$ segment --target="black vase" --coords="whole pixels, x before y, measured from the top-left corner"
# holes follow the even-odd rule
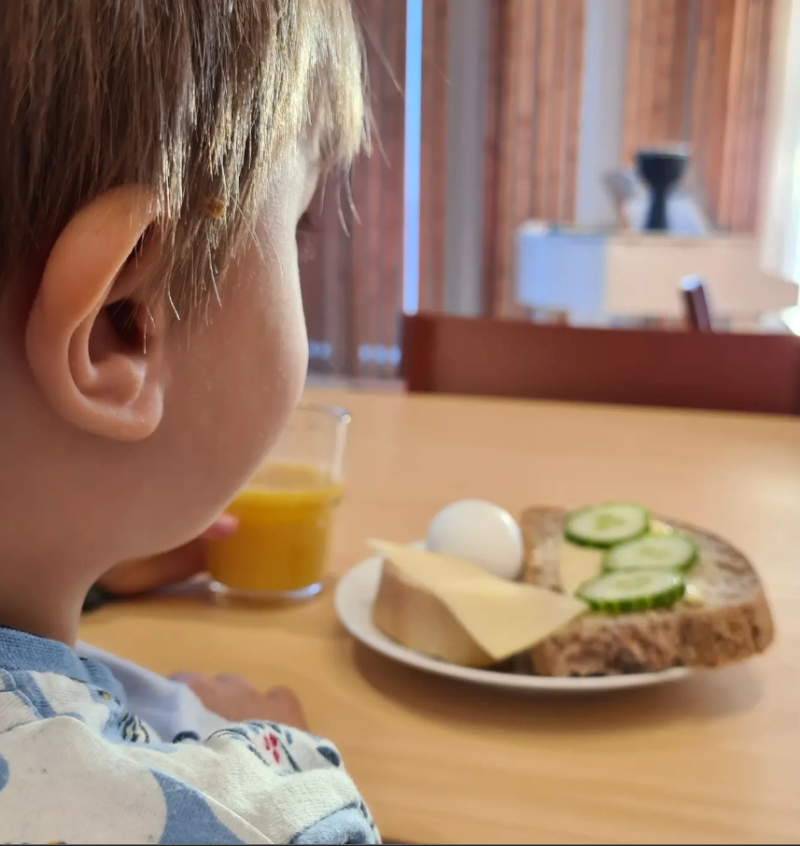
[[[667,199],[670,192],[682,176],[688,162],[688,157],[685,153],[671,152],[648,151],[642,150],[637,155],[637,168],[640,176],[652,190],[652,200],[645,228],[649,231],[663,231],[668,228],[667,217]]]

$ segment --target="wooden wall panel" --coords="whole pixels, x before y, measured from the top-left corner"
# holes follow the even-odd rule
[[[550,171],[555,151],[552,146],[552,125],[549,118],[554,109],[554,81],[557,52],[556,36],[557,24],[557,6],[547,0],[537,0],[539,16],[540,38],[538,38],[536,87],[535,91],[538,114],[536,119],[535,152],[535,162],[531,176],[535,189],[535,202],[530,214],[536,213],[544,216],[551,207],[551,186]],[[513,22],[507,24],[513,27]]]
[[[390,92],[384,93],[379,121],[383,128],[386,163],[384,174],[384,194],[377,226],[379,232],[380,298],[377,313],[377,342],[388,349],[399,348],[401,330],[399,316],[402,310],[404,259],[404,203],[405,99],[402,88],[405,72],[405,7],[383,16],[381,42],[387,45],[387,63],[393,70],[394,81]],[[394,376],[397,372],[398,358],[378,362],[378,375]]]
[[[751,176],[756,167],[753,157],[757,128],[757,93],[759,62],[759,49],[752,46],[760,44],[762,20],[765,7],[763,1],[747,4],[747,23],[743,48],[744,56],[740,89],[739,126],[733,132],[737,137],[734,160],[732,164],[733,185],[731,193],[732,203],[730,213],[731,227],[740,231],[747,227],[753,211],[751,199]]]
[[[358,376],[393,375],[398,357],[392,353],[399,343],[399,313],[402,296],[404,151],[404,100],[402,88],[405,72],[405,0],[370,0],[362,5],[369,67],[371,103],[375,126],[373,156],[358,161],[348,179],[339,184],[333,176],[321,187],[311,207],[318,229],[315,249],[301,261],[301,279],[313,370]]]
[[[629,42],[622,161],[631,165],[639,148],[688,141],[693,153],[693,162],[713,222],[723,228],[745,232],[753,231],[757,220],[768,59],[773,0],[629,0]]]
[[[686,90],[688,81],[686,77],[689,24],[693,0],[630,0],[626,88],[625,95],[625,122],[623,134],[623,160],[632,163],[638,148],[677,142],[685,139]]]
[[[506,102],[509,117],[504,123],[504,130],[513,146],[509,153],[513,159],[513,168],[516,173],[529,174],[533,172],[534,163],[536,116],[537,45],[539,4],[528,0],[511,0],[518,7],[512,11],[519,23],[512,36],[519,58],[511,70],[514,76],[513,85]],[[509,211],[514,219],[524,219],[533,213],[534,207],[533,179],[516,179],[512,184],[513,193],[508,199]]]
[[[768,164],[765,160],[766,143],[768,121],[767,108],[769,100],[768,93],[770,82],[771,54],[775,48],[773,42],[776,10],[774,3],[763,3],[761,12],[759,39],[762,46],[758,51],[758,58],[753,96],[755,102],[752,131],[753,135],[751,155],[751,161],[755,164],[749,175],[749,186],[747,192],[749,211],[746,227],[758,230],[762,222],[760,206],[763,194],[762,185],[768,171]]]
[[[483,244],[484,275],[481,300],[482,314],[489,315],[494,313],[499,288],[497,271],[499,240],[496,236],[500,215],[500,182],[503,171],[500,159],[502,103],[500,93],[504,88],[507,65],[498,59],[505,53],[509,35],[505,20],[509,7],[500,0],[487,0],[489,4],[489,32],[488,95],[486,99],[486,126],[484,150],[484,198],[483,217],[484,223]]]
[[[554,7],[555,24],[553,34],[554,54],[551,104],[548,112],[541,115],[549,124],[550,142],[550,163],[546,171],[548,178],[548,204],[542,209],[535,209],[536,216],[549,220],[562,221],[567,222],[570,218],[561,207],[561,201],[564,177],[565,124],[567,108],[566,73],[567,41],[567,16],[568,2],[560,0]]]
[[[361,367],[359,348],[364,344],[374,345],[377,341],[375,323],[377,316],[382,269],[380,263],[383,235],[380,225],[385,181],[388,177],[385,129],[383,121],[384,101],[392,82],[385,70],[387,44],[382,41],[382,20],[387,11],[378,4],[364,4],[365,26],[371,43],[377,46],[368,53],[371,107],[377,129],[375,149],[372,156],[358,163],[353,174],[353,193],[354,218],[349,222],[352,266],[346,289],[353,291],[346,308],[351,323],[346,340],[346,373],[372,373],[372,361]]]
[[[741,139],[741,134],[738,130],[744,118],[743,111],[744,101],[742,90],[744,79],[744,69],[747,58],[748,6],[749,0],[733,0],[733,25],[730,62],[727,74],[727,97],[725,117],[725,130],[722,152],[722,176],[718,209],[718,220],[721,226],[732,225],[734,218],[734,183],[730,176],[737,166],[737,153]]]
[[[527,219],[536,218],[563,223],[573,222],[575,213],[582,79],[585,0],[492,0],[489,100],[485,170],[487,174],[485,265],[486,287],[485,313],[509,316],[520,315],[512,290],[515,229]]]
[[[558,212],[558,220],[574,220],[577,207],[578,160],[581,137],[581,98],[583,85],[584,59],[583,40],[579,41],[573,36],[567,38],[565,47],[567,72],[566,87],[567,106],[566,110],[564,152],[564,177],[562,181],[561,203]],[[568,10],[567,33],[583,33],[585,26],[585,0],[567,0]]]
[[[753,230],[757,221],[761,162],[760,158],[765,121],[766,77],[771,30],[772,2],[768,0],[736,0],[732,64],[728,95],[725,153],[719,215],[720,224],[737,231]]]
[[[491,271],[496,277],[494,312],[500,311],[509,300],[509,287],[512,274],[513,250],[513,232],[517,219],[517,200],[518,174],[517,157],[520,143],[530,145],[531,137],[526,131],[522,139],[518,134],[518,124],[522,84],[521,75],[518,70],[525,41],[521,24],[525,0],[505,0],[499,21],[505,30],[504,55],[500,59],[506,66],[501,77],[501,87],[497,94],[499,102],[498,157],[496,176],[497,180],[498,203],[493,236],[497,240],[494,253],[495,263]]]
[[[485,281],[482,299],[484,313],[516,314],[511,287],[513,272],[513,234],[518,225],[531,217],[569,224],[575,218],[583,59],[584,8],[586,0],[485,0],[489,6],[489,64],[487,85],[484,175],[484,259]],[[446,75],[448,60],[447,24],[454,0],[424,0],[422,180],[420,282],[420,307],[435,311],[443,307],[445,194],[448,85]]]
[[[673,24],[671,30],[673,41],[671,56],[672,64],[667,70],[670,82],[669,94],[667,98],[667,112],[666,116],[668,131],[685,136],[689,127],[691,101],[687,101],[689,86],[689,40],[697,35],[691,31],[691,18],[699,5],[693,0],[673,0],[674,4]],[[695,59],[696,55],[690,58]]]
[[[420,308],[427,310],[440,310],[444,304],[445,231],[448,117],[449,8],[451,0],[425,0],[423,7],[422,125],[421,172],[420,245]]]
[[[657,137],[658,129],[655,122],[655,107],[656,72],[657,66],[655,60],[657,56],[656,45],[658,33],[659,11],[658,5],[650,0],[646,0],[643,24],[642,49],[645,59],[639,70],[637,80],[641,89],[640,102],[649,104],[648,108],[642,112],[642,134],[648,144],[653,144],[652,138]],[[632,84],[629,79],[628,85]]]
[[[669,124],[669,117],[673,111],[671,107],[673,100],[673,80],[676,75],[673,65],[675,43],[675,0],[661,0],[661,7],[650,4],[653,33],[651,43],[653,58],[650,69],[652,81],[650,123],[650,137],[656,139],[660,137],[669,138],[676,129]]]
[[[644,102],[641,97],[643,86],[640,79],[640,69],[644,63],[644,39],[645,31],[644,20],[646,0],[629,0],[628,38],[626,68],[626,83],[622,159],[627,165],[634,161],[636,150],[640,143],[640,137],[644,134],[642,113],[645,111]]]
[[[713,55],[712,83],[708,106],[710,113],[709,132],[705,141],[707,153],[707,166],[705,171],[701,173],[705,184],[714,221],[719,224],[719,211],[723,184],[724,158],[723,152],[727,127],[727,116],[728,90],[733,40],[735,9],[734,0],[717,0],[716,6],[714,38],[711,48]],[[696,90],[694,96],[700,96]]]
[[[717,0],[693,1],[697,43],[693,66],[693,84],[687,88],[687,95],[693,91],[690,118],[690,139],[694,164],[700,173],[705,175],[705,193],[709,194],[711,162],[709,135],[714,130],[713,112],[714,68],[717,14]]]

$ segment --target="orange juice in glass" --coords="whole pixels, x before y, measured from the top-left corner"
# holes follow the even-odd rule
[[[227,510],[239,518],[238,531],[232,538],[211,543],[209,549],[209,567],[215,591],[259,598],[303,598],[315,595],[322,587],[334,510],[343,495],[343,461],[350,416],[345,410],[330,406],[304,405],[297,408],[266,461]]]

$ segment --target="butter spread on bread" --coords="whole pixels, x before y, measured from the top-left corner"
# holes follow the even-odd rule
[[[551,676],[584,676],[662,671],[674,667],[716,667],[751,657],[769,647],[774,635],[772,616],[758,575],[748,558],[717,535],[677,521],[656,517],[650,531],[667,527],[691,536],[699,547],[698,561],[687,576],[687,596],[672,607],[618,615],[588,613],[537,644],[531,652],[536,673]],[[525,582],[571,593],[578,578],[563,560],[565,525],[570,513],[566,509],[546,506],[527,509],[520,519],[526,546]]]

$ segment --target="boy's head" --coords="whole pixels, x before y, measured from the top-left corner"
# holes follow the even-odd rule
[[[180,543],[204,528],[258,462],[297,398],[305,368],[305,343],[298,282],[296,230],[322,172],[350,162],[366,136],[361,44],[349,0],[28,0],[0,4],[0,477],[0,575],[4,589],[44,575],[49,583],[87,581],[118,558],[145,554]]]

